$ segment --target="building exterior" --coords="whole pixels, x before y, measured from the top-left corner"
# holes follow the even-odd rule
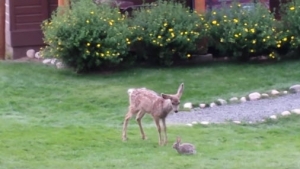
[[[5,17],[6,24],[5,25],[6,52],[6,56],[15,59],[25,56],[28,49],[33,49],[38,50],[43,45],[43,36],[40,25],[41,25],[42,21],[50,17],[51,16],[51,12],[57,8],[57,0],[6,0],[5,3],[6,12]]]

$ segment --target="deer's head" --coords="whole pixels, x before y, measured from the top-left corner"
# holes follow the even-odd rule
[[[180,103],[180,99],[182,95],[184,87],[184,86],[183,82],[179,87],[176,94],[163,94],[162,92],[161,96],[165,99],[170,99],[172,106],[173,111],[176,113],[178,112]]]

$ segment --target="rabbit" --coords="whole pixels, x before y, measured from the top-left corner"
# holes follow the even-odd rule
[[[196,151],[195,146],[189,143],[182,143],[181,145],[181,138],[179,137],[177,137],[177,139],[175,143],[173,144],[173,148],[176,149],[179,154],[187,154],[189,155],[196,154]]]

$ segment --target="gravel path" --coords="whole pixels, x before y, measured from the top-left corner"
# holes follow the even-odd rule
[[[197,108],[189,112],[182,112],[170,114],[166,119],[167,123],[185,124],[195,122],[207,121],[210,123],[220,123],[228,121],[257,122],[269,117],[272,115],[277,115],[284,111],[289,110],[296,109],[300,109],[300,92],[295,94],[291,94],[284,96],[276,97],[278,98],[263,99],[255,101],[248,101],[243,103],[237,104],[218,106],[210,108],[201,109]]]

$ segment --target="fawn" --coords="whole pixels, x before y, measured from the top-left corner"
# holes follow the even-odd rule
[[[141,121],[145,113],[149,113],[154,120],[158,131],[159,137],[159,145],[163,145],[167,144],[167,140],[166,125],[165,120],[168,114],[173,111],[177,113],[179,108],[180,100],[183,92],[184,84],[182,83],[179,87],[176,94],[162,94],[160,95],[153,91],[145,88],[141,88],[131,89],[128,90],[129,98],[129,104],[128,111],[125,117],[123,125],[123,141],[127,140],[127,127],[129,119],[134,115],[136,116],[136,120],[139,126],[142,138],[142,139],[146,139],[146,137],[142,127]],[[164,133],[164,139],[162,140],[161,130],[163,129]],[[162,122],[163,128],[161,128],[160,123],[160,119]]]

